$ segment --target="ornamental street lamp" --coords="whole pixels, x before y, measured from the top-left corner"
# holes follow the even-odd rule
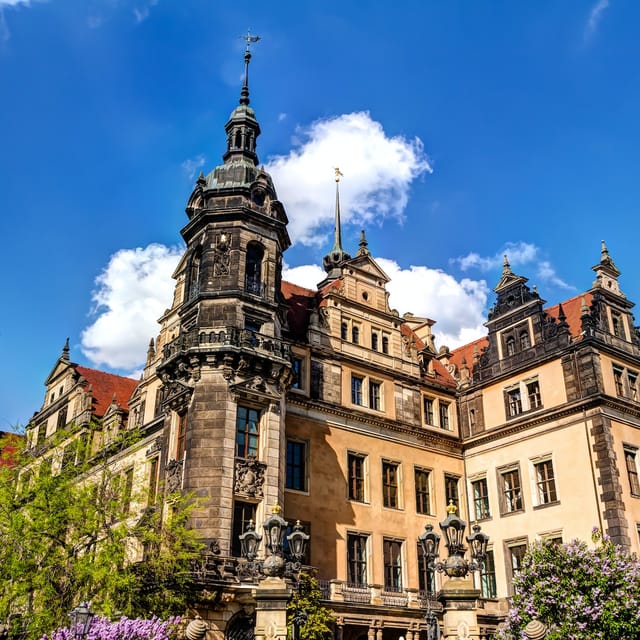
[[[83,602],[68,614],[70,619],[72,630],[75,640],[84,640],[87,636],[93,619],[95,615],[90,608],[90,603],[86,602]]]
[[[434,579],[436,571],[445,573],[449,578],[465,578],[470,572],[482,570],[486,559],[489,536],[482,531],[479,525],[475,524],[472,528],[473,533],[465,538],[471,550],[471,561],[465,558],[464,534],[467,523],[457,516],[457,508],[451,500],[447,510],[447,517],[444,521],[439,523],[445,538],[448,556],[444,562],[438,559],[441,536],[434,531],[432,524],[427,524],[424,532],[418,538],[425,560],[425,571],[430,572]],[[430,602],[427,598],[427,608],[425,616],[427,627],[427,639],[430,640],[441,637],[437,617],[431,608]]]
[[[264,561],[257,560],[259,547],[263,537],[256,532],[254,522],[250,521],[245,532],[239,536],[242,556],[246,559],[247,563],[245,574],[252,577],[256,577],[260,574],[267,576],[284,576],[293,577],[299,572],[305,553],[309,535],[305,533],[299,521],[297,521],[291,534],[285,535],[290,524],[280,516],[281,507],[276,504],[272,508],[272,513],[263,524],[265,547],[268,554]]]

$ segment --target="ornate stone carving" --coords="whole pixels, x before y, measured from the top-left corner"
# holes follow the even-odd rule
[[[168,462],[165,468],[166,482],[166,486],[168,493],[173,493],[180,490],[182,488],[183,472],[183,462],[173,459]]]
[[[158,453],[162,450],[163,442],[163,437],[159,435],[153,442],[149,448],[146,452],[146,457],[150,457]]]
[[[235,471],[235,475],[234,490],[236,494],[240,494],[244,496],[256,498],[263,498],[263,493],[264,477],[266,464],[258,461],[251,456],[249,459],[236,460]]]
[[[230,271],[230,250],[231,238],[229,234],[221,233],[216,239],[216,243],[214,247],[213,266],[213,276],[221,276],[228,275]]]

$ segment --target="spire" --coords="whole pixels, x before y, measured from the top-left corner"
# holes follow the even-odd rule
[[[610,255],[604,240],[601,240],[601,261],[591,268],[596,274],[596,279],[593,283],[593,288],[602,288],[610,292],[618,295],[624,298],[625,297],[619,287],[618,278],[621,274]]]
[[[358,255],[369,255],[370,253],[368,249],[368,243],[365,236],[365,230],[361,228],[361,234],[360,238]]]
[[[503,269],[502,276],[513,275],[508,258],[507,254],[504,254],[503,261]]]
[[[250,45],[259,41],[260,37],[251,35],[249,30],[246,35],[241,37],[247,42],[244,54],[244,77],[243,84],[240,94],[239,104],[234,110],[225,126],[225,130],[227,134],[227,150],[223,157],[225,164],[236,163],[247,159],[254,167],[258,165],[258,159],[256,153],[256,140],[260,133],[260,128],[253,110],[250,106],[249,91],[249,65],[251,57]]]
[[[339,267],[344,261],[349,260],[351,256],[345,252],[342,246],[340,209],[339,188],[340,177],[343,175],[338,168],[335,168],[336,195],[335,206],[334,239],[334,244],[329,254],[325,255],[323,259],[323,265],[328,274],[327,280],[339,277],[340,273]]]
[[[69,338],[67,337],[61,353],[61,359],[69,361],[70,351],[69,342]]]

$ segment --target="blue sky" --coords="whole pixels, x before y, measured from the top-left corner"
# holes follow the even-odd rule
[[[341,167],[345,249],[356,251],[360,227],[365,226],[370,250],[392,277],[391,306],[434,318],[437,344],[453,346],[479,335],[506,250],[515,271],[529,277],[550,305],[590,288],[603,237],[622,273],[621,286],[631,300],[640,300],[637,263],[638,151],[640,140],[640,4],[632,0],[464,1],[219,2],[208,0],[55,0],[27,2],[0,0],[0,230],[5,243],[0,259],[5,276],[0,334],[0,430],[24,423],[43,401],[43,383],[69,335],[73,361],[134,376],[156,331],[154,321],[172,300],[170,275],[181,248],[179,230],[186,222],[184,210],[197,171],[211,171],[224,152],[224,123],[238,100],[242,70],[243,33],[249,28],[263,38],[254,48],[250,77],[251,99],[263,131],[257,153],[271,172],[290,219],[294,246],[285,254],[288,278],[308,286],[319,280],[321,259],[330,246],[334,166]]]

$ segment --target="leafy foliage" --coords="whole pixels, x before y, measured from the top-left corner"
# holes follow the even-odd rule
[[[141,511],[141,506],[148,504],[146,492],[137,491],[130,478],[109,465],[107,459],[83,461],[82,452],[60,467],[60,454],[68,450],[69,434],[61,432],[52,448],[59,458],[53,465],[22,450],[14,453],[17,464],[0,468],[0,620],[12,620],[10,627],[23,633],[25,638],[35,638],[66,623],[69,611],[82,600],[91,601],[94,609],[106,615],[120,613],[131,617],[155,614],[163,617],[182,612],[189,603],[190,562],[201,550],[195,533],[186,526],[193,505],[188,497],[172,495],[168,504],[163,496]],[[121,447],[130,445],[132,436],[129,432]],[[136,562],[144,555],[144,562]]]
[[[149,619],[129,619],[124,617],[113,623],[107,617],[95,617],[91,623],[85,640],[173,640],[177,634],[177,625],[181,619],[174,618],[164,621],[156,617]],[[75,640],[75,629],[70,627],[61,627],[49,635],[43,636],[41,640]]]
[[[294,593],[287,607],[288,615],[288,638],[295,640],[330,640],[333,635],[332,627],[334,621],[331,612],[321,604],[322,594],[317,580],[309,574],[301,573],[299,577],[298,588]],[[293,626],[295,620],[299,622],[299,634],[295,637]]]
[[[592,541],[600,544],[594,548],[589,548],[586,543],[576,540],[564,545],[548,541],[533,543],[525,557],[521,570],[514,579],[514,594],[506,628],[500,633],[499,638],[525,638],[523,630],[529,621],[537,619],[548,626],[547,640],[626,640],[640,636],[640,560],[635,556],[614,545],[595,528]]]

